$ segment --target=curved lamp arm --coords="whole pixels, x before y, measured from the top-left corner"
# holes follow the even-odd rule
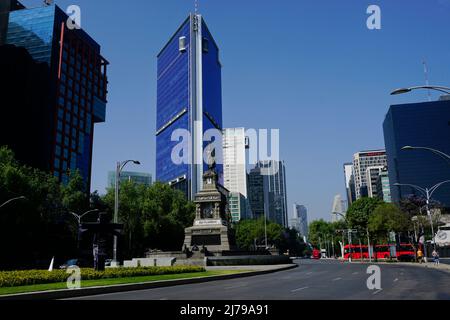
[[[423,195],[427,196],[427,190],[419,186],[410,184],[405,184],[395,183],[394,186],[399,186],[399,187],[403,186],[407,186],[415,189],[418,190],[423,193]]]
[[[414,90],[424,89],[429,90],[433,90],[441,92],[446,94],[450,94],[450,89],[449,87],[441,86],[427,85],[429,86],[417,86],[405,88],[400,88],[395,90],[391,92],[391,95],[397,95],[401,94],[408,93]]]

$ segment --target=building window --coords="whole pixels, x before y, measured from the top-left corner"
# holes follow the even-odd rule
[[[209,42],[207,38],[203,38],[202,41],[202,48],[204,53],[208,53],[209,51]]]
[[[187,37],[183,36],[179,38],[179,51],[183,53],[186,52],[187,48],[187,43],[186,38]]]

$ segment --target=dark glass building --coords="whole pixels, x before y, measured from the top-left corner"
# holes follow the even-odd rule
[[[258,166],[253,169],[251,169],[247,176],[247,192],[251,210],[253,219],[258,219],[264,217],[265,196],[264,187],[264,178],[261,174],[261,170]]]
[[[189,199],[193,199],[195,194],[201,189],[203,172],[207,166],[203,161],[203,150],[206,145],[203,141],[203,133],[209,129],[216,129],[222,132],[221,64],[219,58],[219,49],[201,15],[191,14],[183,23],[171,38],[158,55],[157,88],[156,177],[157,181],[169,183],[175,188],[183,191]],[[190,141],[185,141],[191,148],[186,156],[188,160],[180,164],[172,162],[172,151],[181,141],[172,141],[172,134],[181,129],[190,133]],[[219,182],[223,183],[223,167],[220,163],[217,167]],[[221,157],[221,150],[216,150],[216,156]]]
[[[392,201],[398,203],[400,199],[412,194],[420,196],[419,192],[410,187],[399,187],[393,185],[397,183],[418,185],[423,188],[430,188],[438,183],[450,179],[450,164],[438,156],[426,150],[401,150],[403,146],[429,147],[450,154],[450,101],[442,101],[396,105],[391,106],[386,116],[383,126],[388,165],[388,170]],[[446,207],[450,207],[450,185],[446,184],[439,188],[433,195],[433,199],[439,201]]]
[[[89,190],[90,182],[94,124],[105,121],[107,86],[106,67],[109,63],[100,55],[100,45],[81,29],[71,29],[67,27],[68,16],[56,4],[28,9],[19,7],[9,13],[5,41],[9,48],[8,58],[20,65],[19,57],[10,54],[14,50],[26,49],[28,55],[20,55],[29,65],[40,66],[41,71],[31,71],[25,68],[10,68],[8,73],[0,73],[0,77],[13,87],[17,85],[19,89],[8,93],[1,98],[9,102],[24,101],[21,109],[10,110],[10,119],[29,119],[25,121],[14,121],[14,126],[8,126],[14,132],[6,137],[2,135],[1,144],[8,145],[15,151],[21,161],[35,166],[35,159],[39,159],[39,168],[51,172],[63,183],[68,182],[68,175],[71,170],[79,170]],[[31,145],[34,137],[40,137],[40,146],[37,150]],[[17,142],[18,137],[25,135],[30,137],[29,143]],[[36,86],[42,89],[31,94],[28,89]],[[28,82],[18,76],[19,72],[27,76]],[[40,114],[40,118],[32,118],[32,114]],[[4,62],[1,68],[8,68],[8,63]],[[39,77],[29,76],[33,74],[39,73]],[[2,108],[8,109],[8,106],[2,104]],[[36,102],[33,97],[37,97]]]
[[[258,162],[254,169],[251,170],[248,176],[248,195],[253,218],[258,219],[265,216],[269,220],[277,223],[286,227],[288,227],[288,218],[285,165],[283,161],[262,161]]]

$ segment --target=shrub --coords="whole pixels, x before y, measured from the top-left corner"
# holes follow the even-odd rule
[[[187,273],[202,272],[206,270],[202,267],[194,266],[175,266],[173,267],[150,267],[128,268],[115,268],[107,269],[104,271],[96,271],[92,269],[81,269],[81,276],[82,280],[91,280],[117,278],[136,277],[142,276],[161,275]],[[66,270],[56,270],[52,271],[40,270],[27,270],[25,271],[8,271],[0,272],[0,287],[9,287],[42,284],[62,282],[66,282],[69,276]]]

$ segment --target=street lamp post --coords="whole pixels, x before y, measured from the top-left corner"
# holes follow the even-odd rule
[[[431,227],[432,237],[433,247],[435,250],[435,238],[434,229],[430,208],[430,201],[432,196],[437,189],[443,185],[450,182],[450,180],[446,180],[437,184],[430,188],[423,188],[419,186],[411,184],[405,184],[395,183],[394,186],[399,186],[397,187],[405,186],[410,187],[419,191],[426,197],[426,205],[427,214],[429,218]]]
[[[428,85],[426,86],[418,86],[403,88],[397,89],[391,92],[391,95],[398,95],[408,93],[414,90],[418,90],[422,89],[429,90],[433,90],[441,92],[446,94],[450,94],[450,88],[448,87],[442,86]]]
[[[0,208],[1,208],[7,205],[12,202],[19,200],[25,200],[26,198],[25,196],[21,196],[19,197],[13,198],[5,202],[1,205],[0,204]]]
[[[81,248],[80,247],[80,237],[81,221],[83,217],[90,213],[96,212],[100,211],[97,209],[93,209],[95,210],[90,210],[80,215],[77,214],[73,212],[70,212],[70,214],[74,216],[77,220],[78,225],[77,242],[77,249]]]
[[[132,162],[136,165],[140,165],[141,163],[139,161],[135,160],[128,160],[121,162],[117,162],[116,166],[115,181],[115,198],[114,217],[113,221],[116,225],[117,224],[119,219],[118,217],[119,205],[119,193],[120,175],[122,171],[127,164]],[[111,262],[111,266],[116,266],[118,265],[117,258],[117,242],[118,240],[117,235],[114,235],[113,256],[113,261]]]
[[[341,213],[337,212],[333,212],[333,214],[335,214],[341,216],[344,220],[347,226],[347,233],[349,248],[349,262],[353,261],[352,260],[352,237],[351,235],[354,230],[350,229],[349,226],[348,220],[347,220],[345,215]],[[344,259],[344,255],[343,253],[343,257]]]
[[[429,151],[449,162],[450,162],[450,155],[447,154],[443,152],[432,148],[426,147],[419,147],[409,146],[405,146],[400,150],[424,150]]]

